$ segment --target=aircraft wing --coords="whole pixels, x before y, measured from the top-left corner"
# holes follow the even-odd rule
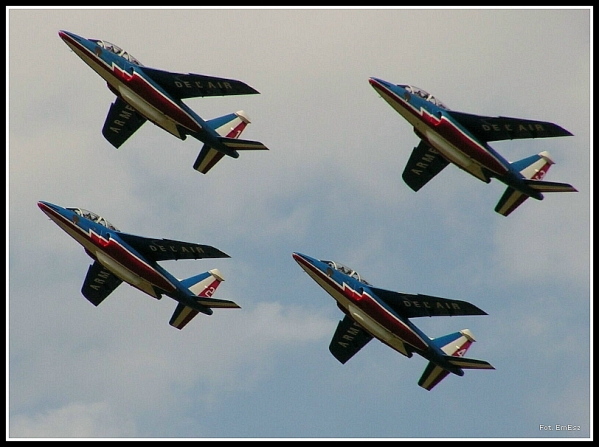
[[[146,119],[141,115],[132,107],[123,100],[117,97],[115,101],[111,106],[102,130],[103,136],[117,149],[146,122]]]
[[[417,191],[421,188],[448,165],[449,161],[442,156],[438,151],[422,140],[418,146],[414,148],[402,175],[404,181],[412,190]]]
[[[373,338],[370,334],[363,329],[348,316],[346,315],[339,323],[329,346],[329,349],[332,355],[343,364],[347,362],[352,357]]]
[[[216,248],[211,246],[166,239],[158,239],[150,238],[119,232],[118,236],[140,253],[148,259],[155,261],[187,259],[214,258],[228,258],[230,256]]]
[[[195,97],[258,94],[259,92],[245,83],[237,80],[210,76],[190,73],[184,74],[170,72],[142,66],[141,70],[157,83],[168,93],[174,97],[181,99]]]
[[[407,294],[371,287],[371,290],[397,313],[406,318],[438,316],[481,315],[488,315],[484,311],[472,304],[464,301],[443,298],[419,294]]]
[[[108,270],[96,260],[89,268],[81,290],[82,294],[93,304],[97,306],[121,284],[122,280]]]
[[[451,111],[446,112],[453,117],[472,134],[479,139],[486,142],[513,139],[522,139],[541,138],[565,136],[570,136],[573,134],[554,123],[507,117],[490,117]]]

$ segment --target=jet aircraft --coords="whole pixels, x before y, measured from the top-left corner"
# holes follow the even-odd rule
[[[423,388],[430,390],[450,373],[460,376],[464,375],[464,369],[495,369],[489,362],[463,357],[475,339],[471,332],[466,329],[433,339],[427,336],[409,320],[418,317],[470,315],[487,315],[484,311],[467,302],[426,295],[401,293],[382,289],[373,286],[354,270],[338,262],[317,259],[296,252],[291,255],[307,274],[336,300],[338,306],[345,315],[338,325],[329,347],[330,352],[343,365],[372,339],[376,338],[401,354],[409,358],[415,353],[426,359],[428,363],[418,383]]]
[[[259,142],[239,139],[238,137],[250,121],[246,114],[242,111],[205,121],[186,105],[182,100],[186,98],[216,96],[258,94],[259,92],[242,81],[190,73],[184,74],[165,71],[145,66],[136,58],[116,45],[104,40],[88,39],[62,29],[58,34],[65,43],[87,64],[105,80],[109,89],[117,98],[110,108],[102,131],[103,135],[117,149],[148,120],[181,140],[185,140],[190,135],[204,143],[193,167],[204,175],[225,155],[235,158],[239,157],[238,150],[268,150],[266,146]]]
[[[397,85],[371,76],[369,83],[387,103],[412,125],[415,133],[421,140],[418,146],[414,148],[403,173],[403,181],[416,192],[450,163],[488,184],[494,177],[508,186],[494,210],[506,217],[529,197],[542,201],[544,192],[577,192],[571,184],[552,182],[542,180],[553,162],[547,151],[510,163],[486,143],[491,141],[568,136],[573,135],[558,125],[548,122],[499,116],[493,117],[463,113],[451,110],[437,98],[420,88],[409,85]]]
[[[166,295],[178,302],[169,324],[180,330],[200,312],[209,315],[213,313],[213,308],[240,308],[237,304],[231,301],[212,298],[216,289],[224,279],[217,268],[182,280],[177,279],[158,264],[159,261],[185,259],[214,258],[229,258],[227,254],[211,246],[166,239],[148,238],[122,232],[101,216],[82,208],[70,207],[66,208],[47,202],[39,201],[38,206],[51,220],[83,246],[85,251],[94,261],[89,268],[81,290],[84,297],[96,307],[117,288],[123,281],[156,299],[161,299],[162,295]]]

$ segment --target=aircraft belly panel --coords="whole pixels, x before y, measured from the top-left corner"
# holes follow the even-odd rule
[[[170,117],[166,115],[160,110],[153,106],[133,91],[120,82],[116,87],[117,90],[125,101],[147,119],[182,140],[182,137],[176,124]]]
[[[484,174],[480,165],[474,160],[465,154],[438,134],[437,132],[433,131],[427,126],[419,124],[417,128],[420,133],[425,136],[428,143],[440,152],[443,156],[462,169],[470,173],[481,180],[487,182],[489,181],[488,176]]]

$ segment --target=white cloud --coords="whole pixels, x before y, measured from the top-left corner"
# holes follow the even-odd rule
[[[99,402],[88,404],[74,402],[68,404],[63,407],[35,414],[31,416],[18,414],[11,417],[9,433],[10,438],[123,438],[135,436],[135,424],[126,414],[104,402]]]

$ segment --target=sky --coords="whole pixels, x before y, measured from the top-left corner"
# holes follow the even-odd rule
[[[31,8],[7,8],[7,438],[236,439],[592,439],[592,137],[592,8],[559,9],[245,8],[163,9]],[[573,184],[579,192],[546,194],[543,201],[529,199],[507,218],[493,211],[506,186],[496,180],[485,183],[450,165],[416,194],[400,178],[410,154],[419,141],[410,125],[368,85],[370,76],[423,88],[454,110],[490,116],[507,116],[554,122],[573,133],[570,137],[496,142],[490,145],[511,162],[547,150],[555,162],[545,179]],[[257,95],[185,99],[185,103],[205,120],[243,109],[252,121],[241,137],[263,142],[270,150],[242,153],[238,159],[226,157],[204,176],[191,168],[203,143],[192,138],[182,141],[148,122],[117,151],[100,132],[113,97],[105,82],[58,38],[59,30],[113,42],[151,68],[239,79],[261,92]],[[416,385],[428,361],[419,356],[407,358],[374,339],[343,366],[327,350],[341,314],[334,300],[309,277],[291,257],[296,252],[349,265],[376,287],[469,301],[489,315],[412,320],[431,338],[469,327],[476,339],[467,356],[489,361],[496,370],[467,370],[462,377],[451,375],[430,392]],[[96,308],[79,293],[92,258],[36,207],[39,200],[93,210],[127,233],[213,245],[232,258],[168,261],[160,264],[180,279],[217,267],[225,278],[214,297],[236,301],[242,309],[216,309],[212,316],[199,315],[181,331],[167,324],[177,304],[167,296],[157,301],[125,283]]]

